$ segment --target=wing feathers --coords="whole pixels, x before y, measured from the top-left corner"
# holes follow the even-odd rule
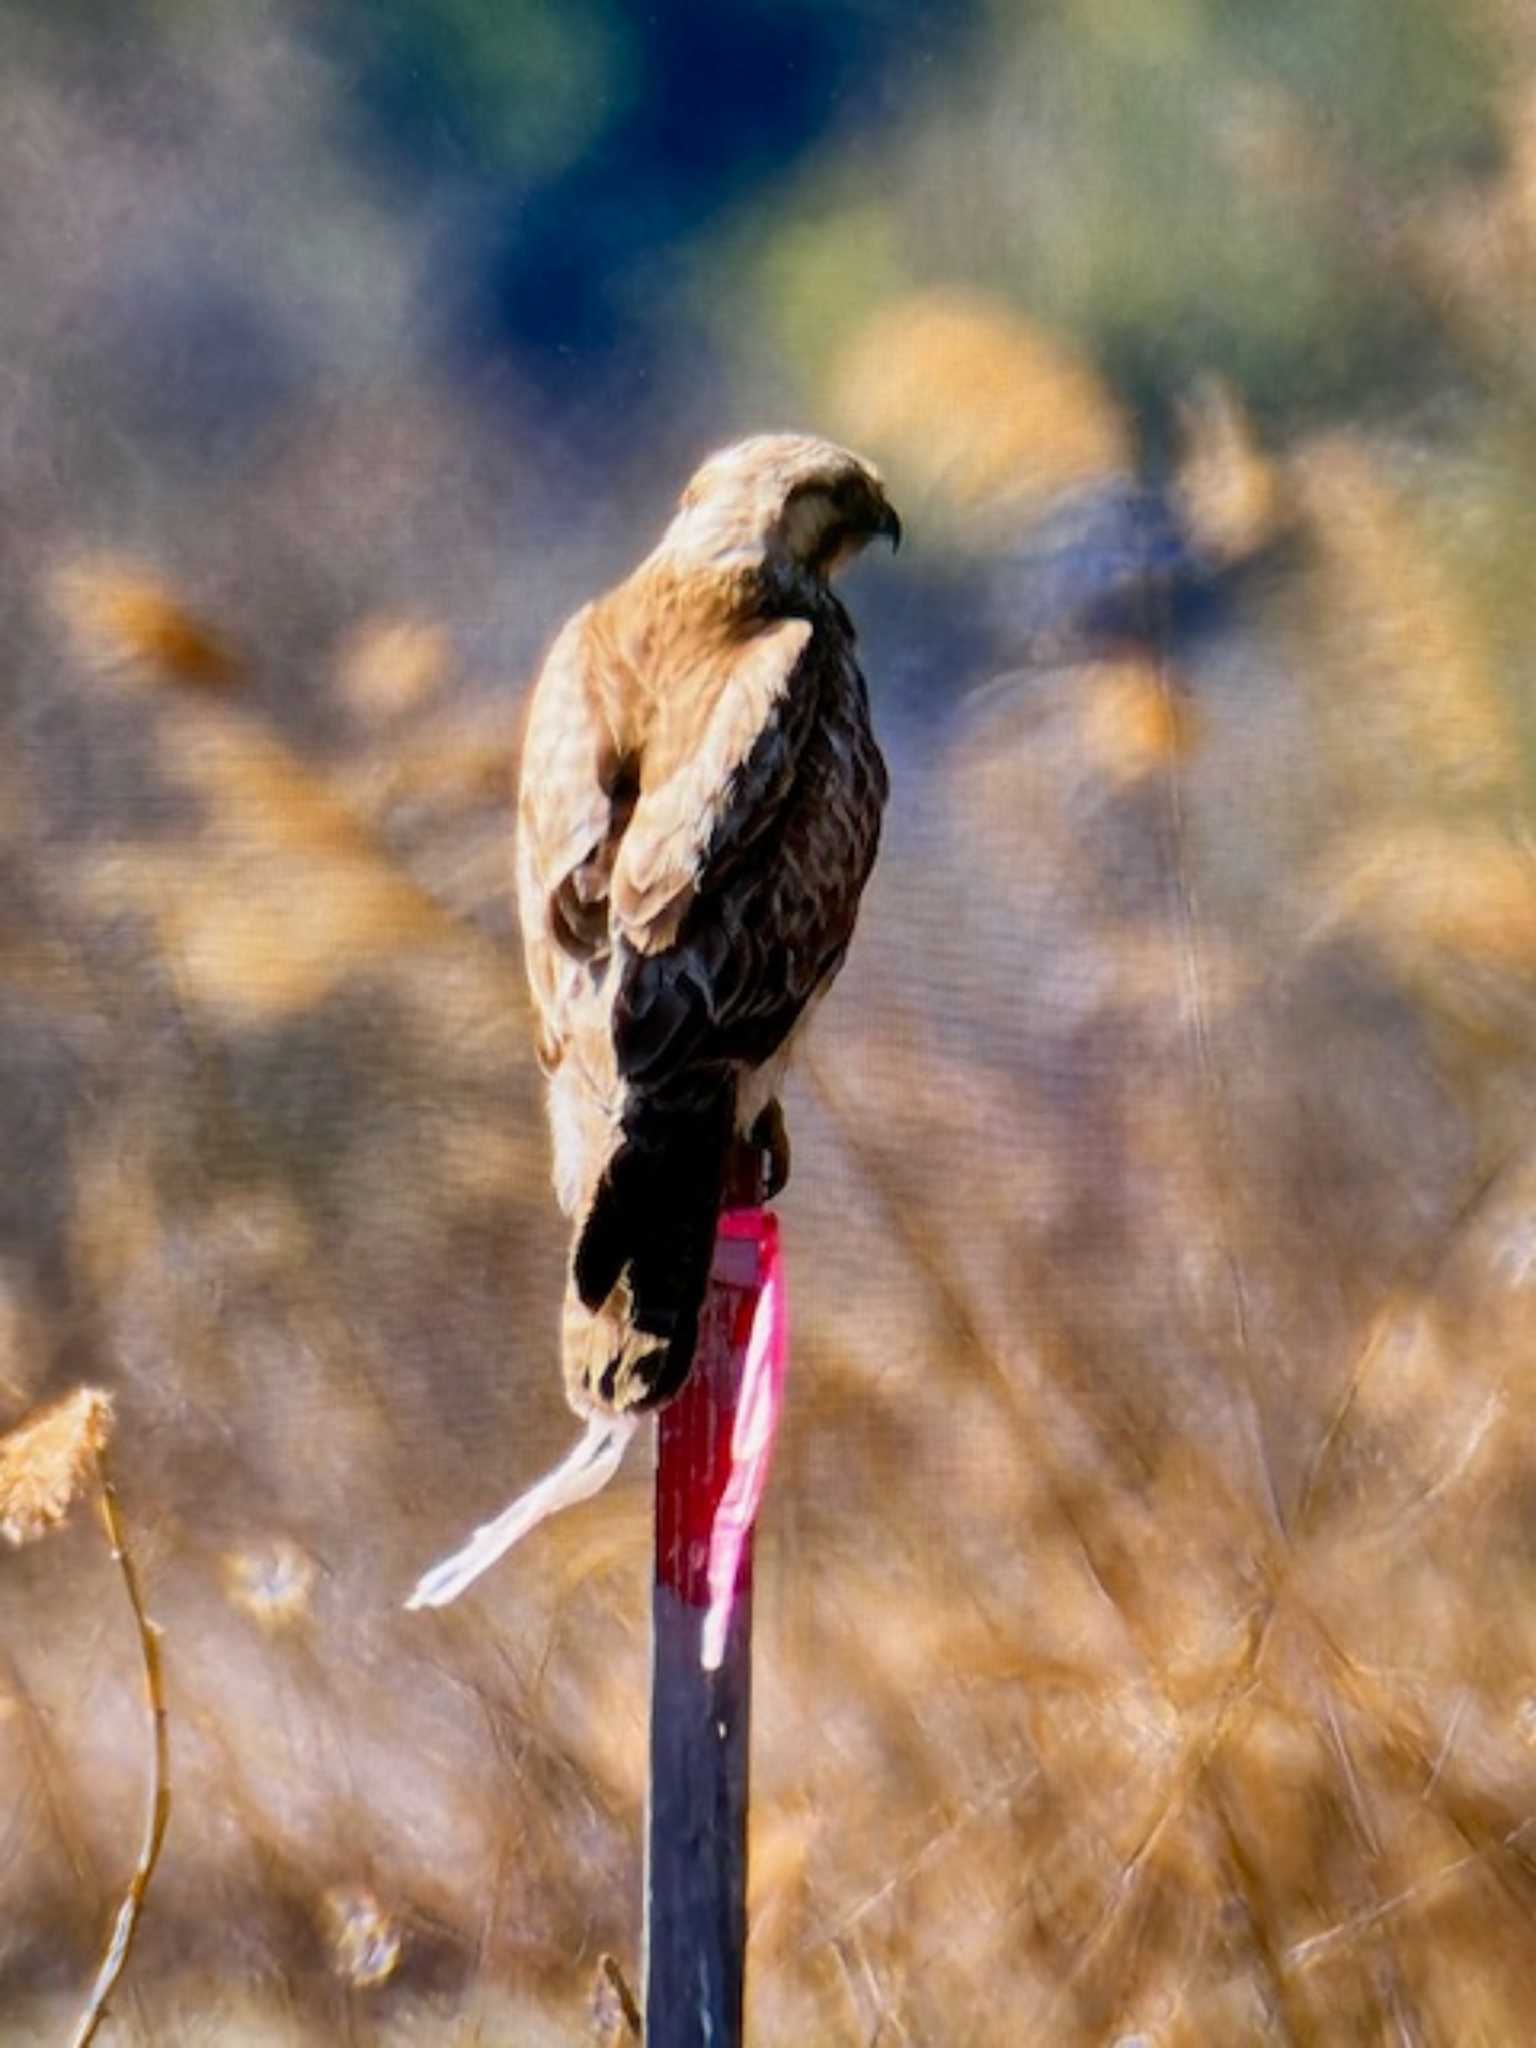
[[[786,699],[813,635],[810,621],[779,620],[712,658],[697,657],[688,665],[698,681],[673,678],[657,704],[634,686],[626,694],[614,688],[615,650],[601,643],[591,606],[574,616],[552,647],[534,694],[524,746],[517,861],[519,904],[530,984],[540,1017],[540,1055],[551,1068],[562,1058],[588,965],[605,958],[617,940],[638,954],[662,954],[675,943],[707,860],[742,853],[767,829],[793,776],[796,734]],[[655,992],[663,1008],[696,1015],[703,990]],[[721,819],[729,808],[732,846],[717,847]],[[785,728],[783,747],[760,744],[777,721]]]
[[[610,893],[612,929],[638,952],[651,953],[670,947],[689,905],[723,806],[785,694],[811,637],[812,627],[804,619],[788,619],[759,631],[717,675],[705,680],[713,701],[701,691],[678,708],[682,728],[667,735],[676,766],[652,782],[649,761],[641,762],[642,792],[619,844]]]
[[[633,1088],[669,1091],[692,1071],[732,1064],[757,1067],[779,1050],[817,989],[835,972],[852,932],[859,896],[875,853],[886,786],[884,767],[868,727],[863,685],[848,647],[829,629],[810,643],[792,681],[716,805],[709,840],[695,870],[697,892],[681,899],[668,944],[648,953],[628,944],[615,949],[620,972],[612,994],[612,1040],[619,1077]]]

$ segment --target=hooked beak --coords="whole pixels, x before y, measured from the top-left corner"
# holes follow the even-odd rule
[[[888,503],[883,505],[881,514],[874,528],[875,533],[889,540],[893,554],[899,551],[903,532],[901,520],[895,510]]]

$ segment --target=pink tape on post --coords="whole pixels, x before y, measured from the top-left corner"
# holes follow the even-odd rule
[[[756,1243],[758,1295],[754,1306],[732,1432],[729,1475],[710,1529],[707,1569],[708,1603],[701,1636],[701,1664],[707,1671],[720,1668],[746,1550],[764,1492],[782,1410],[788,1346],[787,1301],[777,1217],[763,1208],[728,1210],[720,1218],[718,1236],[723,1239]]]

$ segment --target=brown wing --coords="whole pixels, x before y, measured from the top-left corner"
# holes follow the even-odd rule
[[[612,1010],[618,1073],[649,1092],[669,1091],[735,1061],[757,1066],[777,1049],[810,999],[838,968],[852,934],[859,898],[874,859],[887,786],[885,769],[868,724],[866,691],[838,610],[800,638],[799,653],[783,687],[771,696],[754,741],[696,821],[687,860],[671,870],[687,882],[669,895],[638,947],[615,915],[622,971]],[[615,872],[616,913],[619,875],[631,857],[627,833]]]
[[[618,845],[610,893],[610,932],[638,953],[652,954],[671,946],[693,900],[723,820],[730,814],[735,834],[772,814],[775,775],[752,774],[753,764],[783,731],[790,689],[813,632],[809,621],[789,618],[755,633],[729,660],[705,667],[698,687],[664,695],[640,770],[641,792]]]
[[[557,1065],[576,1019],[589,1011],[601,985],[598,971],[616,942],[643,954],[662,950],[674,941],[725,805],[741,798],[749,762],[789,688],[813,629],[801,619],[766,627],[726,655],[694,660],[652,704],[628,703],[593,631],[591,608],[575,617],[555,642],[535,689],[524,750],[519,803],[518,894],[529,980],[540,1019],[541,1056]]]

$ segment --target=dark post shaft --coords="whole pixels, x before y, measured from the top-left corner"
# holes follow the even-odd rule
[[[650,1784],[646,1885],[645,2003],[647,2048],[740,2048],[743,2011],[750,1725],[751,1547],[744,1549],[736,1602],[719,1670],[705,1671],[700,1656],[703,1619],[708,1605],[707,1558],[714,1513],[729,1476],[731,1438],[744,1351],[757,1294],[757,1246],[751,1242],[718,1240],[693,1373],[683,1392],[657,1419]],[[758,1160],[749,1154],[736,1164],[730,1197],[747,1203],[756,1200]]]

